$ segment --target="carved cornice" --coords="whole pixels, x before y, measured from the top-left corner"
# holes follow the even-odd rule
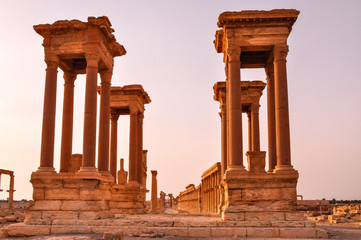
[[[47,39],[51,36],[56,35],[60,35],[69,34],[81,31],[85,31],[91,27],[95,27],[99,29],[107,43],[106,45],[109,51],[113,57],[125,55],[126,51],[123,46],[119,44],[116,40],[115,36],[112,34],[114,31],[109,20],[107,16],[96,17],[88,17],[88,22],[84,22],[77,20],[61,20],[57,21],[52,24],[42,24],[33,26],[34,30],[45,39]]]

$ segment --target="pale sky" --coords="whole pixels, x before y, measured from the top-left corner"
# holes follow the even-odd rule
[[[29,182],[32,171],[36,171],[40,163],[40,148],[45,75],[45,67],[42,39],[33,29],[33,25],[51,23],[57,20],[72,19],[87,21],[88,16],[109,16],[117,41],[127,49],[127,55],[115,59],[112,85],[142,84],[153,101],[146,107],[144,123],[144,149],[148,149],[148,170],[158,170],[158,190],[177,195],[190,183],[197,185],[201,182],[201,174],[220,159],[221,133],[220,129],[219,104],[213,100],[213,83],[225,80],[223,55],[216,53],[213,43],[218,17],[223,11],[263,10],[294,8],[301,12],[288,39],[289,51],[287,62],[291,136],[292,163],[299,172],[298,194],[303,195],[305,199],[361,199],[361,46],[361,1],[351,1],[310,0],[304,1],[203,0],[125,1],[25,1],[1,1],[0,12],[2,31],[0,42],[0,69],[2,90],[0,96],[0,168],[15,171],[15,199],[32,199],[32,187]],[[81,74],[75,82],[75,100],[73,153],[82,153],[85,77]],[[54,167],[59,170],[63,88],[63,73],[59,69],[58,78],[55,146]],[[124,157],[128,169],[129,133],[129,116],[124,116],[119,119],[118,146],[118,159]],[[261,99],[260,121],[261,137],[261,150],[267,151],[266,92]],[[242,80],[265,80],[264,69],[242,70]],[[8,189],[8,176],[2,176],[1,189]],[[247,149],[247,126],[244,120],[244,150]],[[0,199],[8,198],[7,192],[0,192]],[[150,171],[146,182],[150,188]]]

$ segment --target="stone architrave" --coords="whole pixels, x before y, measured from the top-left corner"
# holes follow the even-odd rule
[[[227,169],[221,186],[224,190],[225,202],[221,210],[222,218],[235,220],[244,218],[244,212],[263,211],[272,213],[277,212],[291,212],[295,210],[296,204],[296,187],[299,173],[291,166],[290,151],[289,122],[286,65],[286,57],[288,52],[287,39],[298,16],[299,11],[292,9],[280,9],[282,10],[258,11],[224,12],[219,16],[218,25],[221,29],[216,32],[215,46],[218,53],[223,53],[226,67],[227,127]],[[240,71],[244,68],[266,68],[268,85],[269,83],[267,108],[270,115],[268,119],[268,129],[270,144],[270,172],[266,173],[264,167],[265,152],[260,152],[259,136],[258,103],[251,104],[249,111],[250,120],[250,149],[247,153],[249,166],[248,174],[232,174],[232,165],[237,152],[242,155],[242,143],[239,136],[242,132],[236,128],[242,128],[242,121],[232,117],[236,114],[240,120],[239,105],[243,106],[242,94],[234,87],[240,84]],[[277,153],[277,164],[274,168],[274,149]],[[240,161],[237,166],[242,166]],[[254,189],[259,189],[256,194]],[[243,157],[238,157],[241,161]],[[242,191],[242,195],[237,194]]]
[[[1,176],[2,174],[9,175],[10,179],[9,188],[10,189],[6,191],[9,193],[9,197],[8,208],[10,211],[13,209],[13,195],[16,190],[14,190],[14,172],[9,170],[0,169],[0,179],[1,181]],[[1,189],[0,191],[2,191]]]

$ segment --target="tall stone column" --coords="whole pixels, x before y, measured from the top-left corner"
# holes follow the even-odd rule
[[[10,176],[10,181],[9,190],[6,192],[9,192],[9,205],[8,205],[10,210],[14,209],[13,208],[13,195],[15,191],[14,188],[14,176],[12,173]]]
[[[138,183],[141,185],[143,185],[143,166],[142,162],[143,156],[143,125],[144,113],[140,113],[138,114],[137,129],[137,175]]]
[[[221,97],[221,113],[220,111],[221,119],[221,178],[222,180],[224,175],[227,168],[227,119],[226,108],[225,95],[222,99]]]
[[[227,152],[228,163],[227,170],[241,170],[246,171],[243,165],[243,156],[242,133],[242,118],[241,89],[240,60],[240,56],[241,52],[240,48],[236,48],[232,49],[227,49],[227,56],[228,74],[226,83],[227,95],[227,143],[228,147]]]
[[[152,176],[152,180],[151,197],[151,201],[150,212],[153,213],[157,213],[158,204],[157,195],[157,171],[153,170],[151,172]]]
[[[252,117],[251,112],[247,112],[248,124],[248,151],[252,151],[252,123],[251,121]]]
[[[129,149],[129,182],[138,182],[137,167],[137,127],[138,109],[135,107],[130,107],[130,128]]]
[[[43,115],[42,132],[41,153],[40,158],[40,167],[38,168],[38,172],[56,172],[53,165],[54,159],[54,148],[55,126],[56,102],[57,78],[57,70],[59,61],[57,57],[53,56],[49,57],[46,57],[45,61],[47,65],[45,82],[44,105]]]
[[[101,81],[100,104],[99,128],[98,149],[98,170],[104,174],[109,176],[109,129],[110,107],[110,89],[112,73],[112,70],[106,70],[100,72]]]
[[[64,88],[63,109],[62,130],[61,146],[60,165],[60,172],[69,172],[70,168],[72,156],[72,151],[73,129],[73,119],[74,97],[74,82],[77,77],[75,73],[69,72],[65,72],[64,75],[64,81],[65,79]]]
[[[276,45],[273,50],[274,58],[274,69],[275,91],[275,103],[276,135],[276,139],[277,161],[276,171],[287,170],[292,170],[293,168],[291,164],[290,141],[289,115],[288,102],[287,78],[286,65],[286,58],[288,51],[288,45]]]
[[[83,162],[80,171],[96,171],[95,164],[96,137],[96,124],[97,102],[97,80],[98,68],[99,56],[96,54],[86,54],[85,56],[87,61],[86,74],[86,82],[85,105],[84,123],[83,146]]]
[[[252,151],[256,152],[260,151],[260,141],[259,122],[259,109],[260,105],[258,104],[252,104],[251,107],[251,133],[252,139],[251,137],[252,143]]]
[[[110,172],[111,174],[114,178],[116,181],[117,167],[117,136],[118,130],[117,130],[119,114],[113,113],[111,115],[111,137],[110,156]]]
[[[276,135],[275,114],[275,99],[274,78],[274,69],[273,62],[272,64],[268,64],[265,69],[266,70],[267,80],[267,106],[268,128],[268,152],[269,164],[269,168],[268,172],[273,172],[274,169],[277,164],[276,141]]]

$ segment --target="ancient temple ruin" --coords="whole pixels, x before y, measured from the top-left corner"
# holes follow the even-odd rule
[[[40,167],[30,175],[33,188],[33,199],[27,208],[25,223],[9,226],[6,230],[9,236],[26,236],[71,233],[104,233],[108,231],[120,231],[129,235],[140,232],[159,232],[165,235],[184,237],[301,237],[314,238],[327,236],[325,231],[315,228],[315,224],[306,221],[302,213],[296,211],[298,173],[291,164],[286,62],[288,50],[287,39],[300,12],[295,10],[225,12],[220,15],[214,44],[218,53],[223,53],[227,81],[214,84],[214,99],[220,103],[222,159],[203,172],[200,185],[189,184],[176,199],[169,193],[169,208],[177,204],[178,210],[198,214],[189,216],[180,214],[175,217],[160,215],[159,219],[153,217],[166,207],[166,195],[163,191],[158,199],[157,170],[151,171],[152,181],[150,214],[146,214],[145,202],[147,170],[147,150],[143,150],[143,131],[144,105],[152,101],[141,85],[128,85],[120,87],[111,87],[114,58],[126,54],[125,48],[115,40],[108,17],[89,17],[87,22],[72,20],[34,26],[35,31],[42,36],[47,67],[46,73]],[[86,74],[86,85],[83,140],[83,154],[72,154],[74,83],[78,74]],[[54,141],[57,71],[59,67],[64,73],[64,97],[60,165],[60,171],[56,172],[54,166]],[[129,115],[130,123],[129,148],[129,170],[124,170],[124,159],[120,158],[120,171],[117,166],[117,122],[120,115]],[[259,112],[259,101],[266,86],[267,92],[269,170],[265,169],[266,152],[262,150],[260,143]],[[267,84],[261,81],[241,81],[241,68],[265,68],[267,76]],[[242,113],[247,114],[249,144],[247,154],[248,167],[246,170],[243,158],[242,127]],[[97,90],[100,95],[100,106],[97,166],[96,164]],[[101,86],[97,86],[98,72],[101,78]],[[143,214],[140,220],[134,215]]]

